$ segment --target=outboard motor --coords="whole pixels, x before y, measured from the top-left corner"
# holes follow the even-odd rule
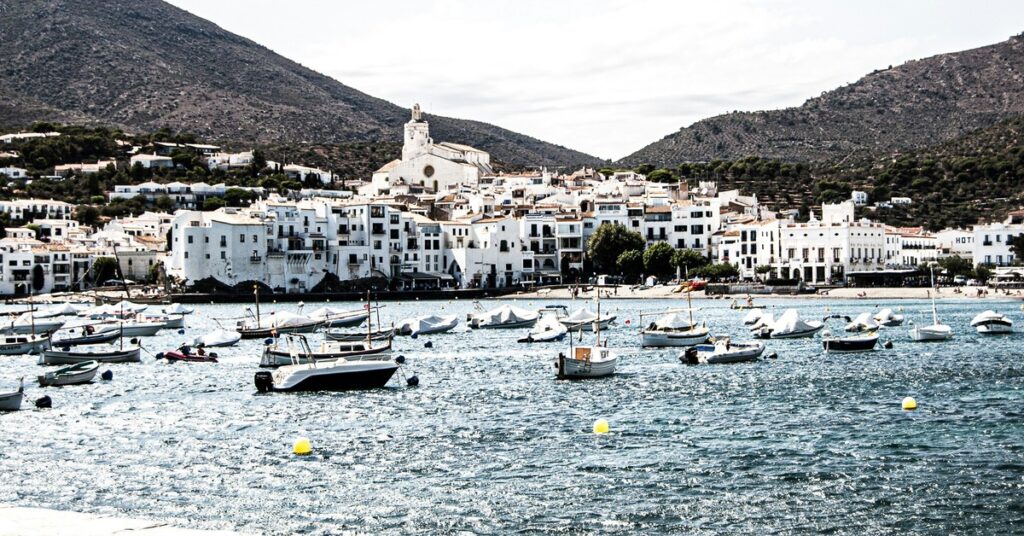
[[[112,371],[108,369],[108,370],[104,371],[101,375],[102,380],[107,381],[112,381],[113,379],[113,373]]]
[[[46,395],[40,398],[35,401],[35,406],[42,409],[51,408],[52,406],[52,400],[50,396]]]
[[[695,365],[699,364],[698,354],[698,350],[694,347],[689,347],[684,351],[684,355],[681,360],[685,364],[691,365]]]
[[[268,371],[259,371],[255,373],[254,382],[258,392],[262,393],[266,393],[272,390],[274,386],[274,383],[272,373]]]

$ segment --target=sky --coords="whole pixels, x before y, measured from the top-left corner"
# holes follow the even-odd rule
[[[854,81],[871,71],[933,55],[997,43],[1024,31],[1024,1],[860,0],[855,2],[718,0],[705,2],[658,0],[383,0],[338,2],[331,0],[169,0],[173,4],[359,90],[409,108],[416,102],[428,113],[483,121],[604,158],[618,159],[701,119],[733,111],[749,111],[800,106],[806,99]]]

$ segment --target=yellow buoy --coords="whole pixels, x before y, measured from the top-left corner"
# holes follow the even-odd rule
[[[903,398],[902,405],[902,409],[908,411],[912,411],[917,409],[917,404],[916,400],[912,397],[908,397]]]
[[[607,420],[603,419],[599,419],[594,422],[593,429],[593,433],[598,434],[605,434],[609,433],[609,424]]]
[[[300,456],[309,455],[311,452],[311,445],[309,439],[304,437],[299,437],[295,442],[293,446],[293,453]]]

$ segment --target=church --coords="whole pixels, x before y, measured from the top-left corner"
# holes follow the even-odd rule
[[[438,193],[457,188],[461,185],[477,185],[480,177],[494,173],[490,164],[490,155],[486,152],[469,146],[446,142],[436,143],[430,138],[428,122],[423,119],[420,107],[417,103],[412,109],[411,120],[404,125],[404,140],[401,159],[392,161],[374,172],[371,183],[364,193],[362,187],[359,192],[373,195],[405,193],[421,191]]]

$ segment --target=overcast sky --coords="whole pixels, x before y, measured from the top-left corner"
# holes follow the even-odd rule
[[[700,119],[734,110],[760,110],[800,105],[807,98],[855,80],[873,70],[940,53],[992,44],[1024,30],[1024,1],[942,1],[864,0],[828,3],[809,0],[750,1],[508,0],[381,0],[342,2],[325,0],[169,0],[180,7],[368,94],[405,106],[418,102],[430,113],[484,121],[605,158],[619,158]]]

